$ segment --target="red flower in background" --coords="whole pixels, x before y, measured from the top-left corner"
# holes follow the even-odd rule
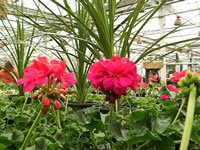
[[[155,75],[152,75],[151,80],[155,82],[159,81],[156,79],[159,78]]]
[[[90,80],[93,85],[94,89],[99,89],[106,94],[105,100],[111,102],[109,103],[114,103],[116,99],[120,98],[122,94],[123,95],[126,95],[126,92],[127,88],[131,88],[132,90],[137,91],[137,85],[140,79],[141,79],[140,75],[137,74],[137,69],[135,64],[127,58],[122,58],[118,56],[114,56],[110,59],[105,60],[101,59],[90,67],[90,72],[88,75],[88,79]]]
[[[167,89],[172,92],[177,93],[181,90],[177,88],[176,89],[175,85],[171,84],[167,85],[166,84]]]
[[[138,86],[143,87],[148,87],[148,83],[147,85],[145,82],[142,82],[138,83]]]
[[[169,98],[169,96],[168,96],[164,94],[163,94],[159,97],[164,100],[170,99]]]
[[[170,81],[173,82],[179,82],[180,79],[184,77],[187,71],[188,70],[184,70],[180,72],[175,72],[172,74],[173,76],[174,77],[170,78]]]

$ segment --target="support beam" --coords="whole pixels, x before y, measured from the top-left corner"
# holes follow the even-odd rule
[[[164,13],[164,9],[163,7],[159,10],[158,14],[159,12],[159,18],[160,32],[160,37],[164,36],[165,32],[165,20]],[[163,68],[161,68],[161,81],[164,81],[166,84],[166,60],[164,57],[163,62]],[[166,48],[162,48],[161,51],[161,55],[165,54],[166,50]],[[161,45],[165,45],[165,43],[164,39],[160,41],[160,45],[163,46]],[[160,1],[161,3],[161,0]]]

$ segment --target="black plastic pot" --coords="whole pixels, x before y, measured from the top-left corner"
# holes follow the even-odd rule
[[[109,112],[109,108],[106,104],[106,106],[101,104],[102,103],[96,102],[91,102],[89,101],[85,103],[74,102],[70,102],[68,103],[68,107],[72,107],[70,108],[77,110],[90,107],[95,107],[99,109],[102,113],[108,113]]]

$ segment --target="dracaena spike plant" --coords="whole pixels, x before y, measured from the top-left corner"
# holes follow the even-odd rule
[[[60,109],[60,103],[59,105],[60,100],[65,100],[66,90],[70,88],[70,84],[75,85],[76,81],[74,77],[74,73],[65,73],[66,65],[64,61],[51,60],[50,63],[48,61],[46,57],[38,57],[37,60],[33,58],[33,63],[31,66],[27,66],[24,70],[24,78],[20,79],[17,81],[18,85],[24,84],[24,92],[31,92],[36,86],[40,89],[33,94],[33,99],[38,99],[42,100],[42,104],[41,109],[28,133],[20,150],[24,150],[29,139],[40,118],[44,113],[44,115],[49,111],[47,110],[51,109],[58,127],[61,130],[61,126],[58,113],[59,114],[58,110],[57,112],[55,111]]]
[[[137,74],[137,69],[135,64],[131,61],[129,61],[129,58],[122,58],[119,56],[113,56],[112,59],[103,60],[102,58],[97,62],[92,65],[91,64],[89,75],[88,73],[88,78],[92,84],[95,89],[100,89],[105,95],[105,101],[108,101],[110,105],[110,123],[112,120],[112,113],[113,107],[117,99],[119,99],[122,95],[126,95],[127,88],[131,88],[132,90],[137,91],[137,85],[141,78],[141,76]]]
[[[180,148],[180,150],[187,150],[189,145],[190,137],[192,129],[193,120],[195,108],[195,105],[197,97],[200,95],[200,73],[189,70],[185,70],[179,73],[180,72],[177,72],[173,73],[173,77],[170,80],[173,82],[177,82],[180,87],[180,95],[181,95],[186,99],[188,100],[186,117],[184,127],[181,143]],[[174,120],[172,124],[175,122]]]

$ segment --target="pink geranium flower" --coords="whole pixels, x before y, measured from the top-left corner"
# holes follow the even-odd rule
[[[138,83],[138,86],[143,87],[148,87],[148,83],[147,85],[145,82],[142,82]]]
[[[63,91],[63,89],[68,89],[70,88],[69,84],[76,84],[76,81],[74,77],[74,73],[65,73],[66,65],[64,61],[51,60],[49,64],[48,61],[46,57],[40,57],[38,58],[33,60],[33,64],[31,66],[27,66],[24,70],[24,78],[20,79],[17,81],[18,85],[24,84],[24,92],[29,92],[33,90],[35,86],[37,86],[41,87],[41,91],[38,91],[34,93],[33,98],[38,99],[36,98],[41,98],[43,99],[42,104],[42,111],[45,115],[46,114],[48,110],[47,106],[48,107],[52,104],[57,110],[61,108],[60,107],[58,99],[65,99],[66,91]],[[44,97],[42,96],[45,95]]]
[[[152,75],[151,78],[152,81],[157,82],[158,81],[157,78],[159,78],[155,75]]]
[[[177,93],[181,90],[177,88],[176,89],[175,85],[171,84],[167,85],[166,84],[167,89],[171,92]]]
[[[137,74],[137,70],[136,65],[127,58],[122,58],[118,56],[114,56],[110,59],[105,60],[101,59],[90,67],[90,72],[88,75],[88,79],[90,80],[93,85],[94,89],[99,89],[106,94],[106,96],[105,100],[111,102],[109,103],[114,103],[116,99],[121,97],[121,95],[126,95],[126,92],[127,88],[131,88],[132,90],[137,91],[137,85],[140,79],[141,79],[140,75]]]
[[[169,96],[168,96],[164,94],[163,94],[159,97],[164,100],[169,99]]]
[[[170,78],[171,83],[172,82],[177,82],[175,83],[179,82],[180,79],[184,77],[187,71],[188,70],[184,70],[180,72],[175,72],[171,75],[174,77]]]

